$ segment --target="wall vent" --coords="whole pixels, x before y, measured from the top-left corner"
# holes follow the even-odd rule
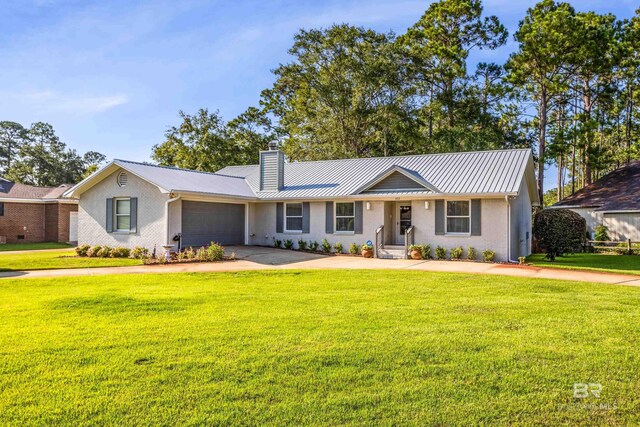
[[[117,178],[117,182],[120,187],[124,187],[127,185],[128,181],[128,177],[126,173],[124,172],[122,172],[118,174]]]

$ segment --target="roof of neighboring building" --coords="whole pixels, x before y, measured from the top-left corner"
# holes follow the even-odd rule
[[[572,195],[553,205],[555,207],[595,207],[598,211],[636,210],[640,210],[640,161],[634,161],[609,173],[595,182],[583,188]]]
[[[353,159],[285,163],[284,172],[284,188],[276,192],[259,192],[259,165],[232,166],[222,169],[218,173],[245,178],[252,189],[260,199],[307,198],[340,197],[353,195],[365,188],[384,172],[394,167],[401,168],[431,186],[419,192],[423,194],[518,194],[526,168],[533,166],[531,150],[526,149],[487,151]]]
[[[71,185],[66,184],[56,187],[35,186],[12,182],[3,178],[4,179],[0,179],[0,198],[5,199],[55,199],[62,198],[63,193],[71,187]]]

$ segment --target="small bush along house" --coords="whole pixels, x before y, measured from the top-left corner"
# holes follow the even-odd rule
[[[205,245],[212,241],[227,245],[272,245],[274,240],[289,241],[326,241],[348,247],[352,243],[373,242],[377,256],[399,250],[403,258],[409,243],[428,244],[449,249],[462,246],[495,251],[497,260],[514,260],[531,252],[531,207],[538,204],[531,150],[509,150],[301,162],[287,162],[283,153],[275,148],[260,153],[259,165],[227,167],[214,174],[119,160],[115,160],[69,190],[65,195],[79,199],[79,244],[154,248],[173,244],[174,248]]]

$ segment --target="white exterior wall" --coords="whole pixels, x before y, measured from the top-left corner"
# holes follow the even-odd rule
[[[475,247],[479,259],[481,259],[481,252],[486,249],[490,249],[496,252],[496,261],[506,261],[507,257],[507,211],[505,199],[482,199],[481,204],[481,236],[459,235],[435,235],[435,202],[431,199],[429,210],[425,209],[424,200],[412,202],[412,223],[416,228],[415,240],[417,244],[430,244],[433,256],[438,245],[447,249],[447,255],[453,247],[462,246],[466,254],[468,246]]]
[[[80,196],[78,216],[78,244],[121,246],[131,248],[138,246],[145,247],[152,250],[155,244],[159,251],[163,250],[159,247],[164,244],[166,230],[165,213],[165,202],[169,196],[160,192],[157,187],[128,172],[128,183],[124,188],[117,185],[116,178],[121,169],[113,173]],[[138,197],[137,231],[133,233],[116,232],[108,233],[106,229],[106,199],[115,197]]]
[[[608,234],[611,240],[616,241],[623,241],[630,239],[633,241],[640,241],[640,212],[635,212],[631,211],[625,212],[609,212],[595,211],[594,208],[571,208],[571,210],[585,218],[587,227],[587,231],[593,239],[596,227],[602,224],[608,227]]]
[[[325,238],[332,244],[340,241],[347,252],[350,243],[362,244],[368,240],[375,241],[375,230],[385,222],[384,201],[370,201],[370,210],[365,209],[367,202],[363,201],[363,234],[326,234],[325,227],[326,204],[323,202],[310,202],[310,233],[276,233],[276,202],[252,203],[249,212],[249,244],[271,246],[274,238],[281,240],[290,239],[294,241],[296,247],[299,239],[320,241]],[[412,200],[412,222],[415,227],[415,243],[420,244],[430,244],[433,252],[438,245],[449,249],[459,246],[467,247],[472,246],[477,250],[479,259],[482,251],[488,249],[496,251],[496,261],[507,261],[507,203],[502,199],[482,199],[482,207],[481,236],[435,235],[435,201],[430,199],[430,209],[426,210],[424,200]]]
[[[510,235],[511,243],[511,260],[516,260],[521,256],[527,256],[531,254],[532,228],[532,206],[528,189],[525,181],[522,181],[519,194],[516,198],[510,200],[511,212],[511,231]]]
[[[320,242],[325,238],[332,244],[339,242],[343,244],[345,253],[351,243],[361,244],[369,240],[375,241],[375,230],[384,222],[384,202],[380,201],[370,202],[370,210],[366,210],[366,202],[363,203],[363,234],[343,233],[326,234],[326,202],[310,202],[310,233],[290,232],[276,233],[276,202],[250,203],[249,214],[249,244],[269,246],[273,245],[273,238],[281,240],[292,239],[296,248],[298,239],[309,241],[316,241]]]

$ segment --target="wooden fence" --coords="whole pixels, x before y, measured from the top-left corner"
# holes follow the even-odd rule
[[[585,248],[587,252],[592,252],[599,251],[621,253],[631,255],[636,254],[640,254],[640,242],[635,242],[630,239],[624,241],[598,241],[590,240],[586,242],[586,248]]]

